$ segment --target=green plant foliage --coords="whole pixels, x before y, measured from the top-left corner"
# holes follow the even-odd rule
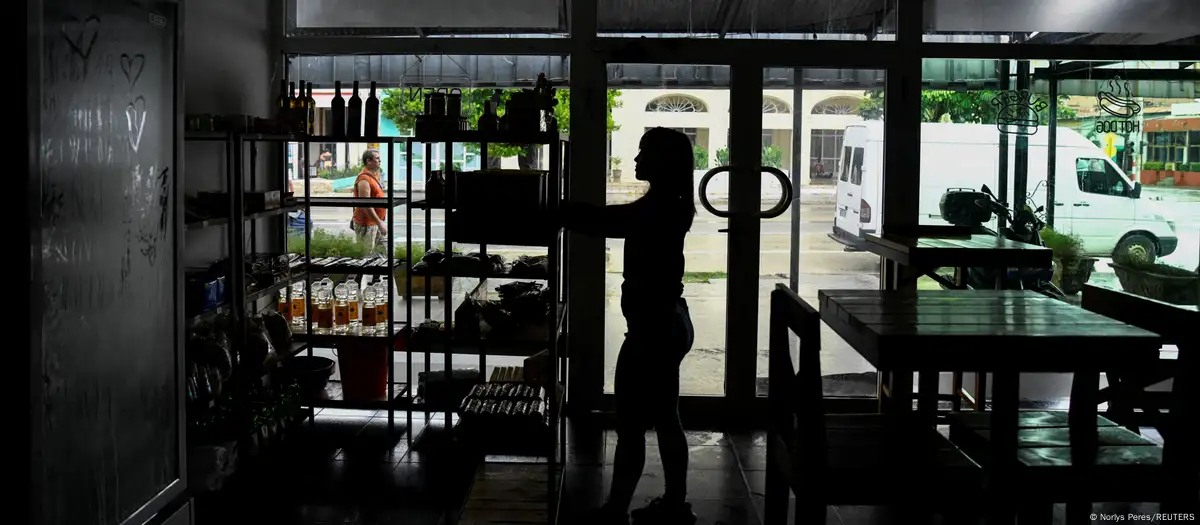
[[[402,133],[413,133],[417,116],[424,113],[424,102],[422,93],[418,90],[392,89],[384,89],[379,103],[382,116],[393,121]],[[477,128],[479,118],[483,113],[485,101],[491,101],[497,116],[503,116],[506,102],[517,89],[501,89],[469,88],[462,90],[462,106],[472,129]],[[570,89],[556,89],[554,114],[561,132],[568,132],[570,128]],[[529,157],[534,155],[532,146],[504,144],[489,144],[488,151],[489,158],[498,159],[508,157]],[[620,90],[608,90],[607,97],[608,116],[607,129],[610,133],[619,128],[612,118],[612,109],[622,106]],[[464,144],[466,151],[471,154],[478,154],[478,144]]]
[[[362,257],[366,251],[358,242],[356,236],[349,232],[334,232],[323,229],[314,229],[310,244],[310,253],[313,258],[338,256],[345,257]],[[288,252],[304,255],[305,249],[304,234],[293,234],[288,237]]]
[[[783,164],[782,160],[782,151],[779,147],[772,145],[763,145],[761,157],[763,166],[778,168],[782,168]]]
[[[701,170],[707,170],[709,165],[709,157],[707,149],[699,145],[693,145],[694,163],[694,169]]]
[[[779,147],[772,145],[763,145],[761,155],[763,166],[778,168],[782,168],[783,164],[783,156],[782,151]],[[722,147],[717,150],[715,154],[717,166],[729,166],[729,151],[728,147]]]
[[[728,147],[722,147],[717,150],[715,154],[718,167],[719,166],[729,166],[729,151]]]
[[[1040,233],[1041,238],[1046,247],[1052,250],[1054,257],[1060,260],[1071,260],[1079,257],[1082,247],[1082,240],[1079,236],[1059,233],[1049,227],[1045,227]]]
[[[1142,167],[1145,170],[1160,170],[1164,169],[1164,162],[1145,162]]]
[[[345,168],[325,168],[318,170],[318,177],[320,178],[334,180],[343,178],[356,177],[361,173],[364,168],[362,164]]]
[[[922,122],[946,122],[947,116],[950,123],[973,123],[996,124],[997,108],[991,103],[998,91],[986,90],[964,91],[932,90],[925,90],[921,92],[922,112]],[[859,107],[859,115],[866,120],[882,120],[884,111],[884,97],[883,90],[869,90]],[[1060,120],[1069,120],[1078,118],[1077,112],[1066,105],[1068,96],[1060,96],[1057,113]],[[1049,113],[1044,111],[1039,114],[1039,119],[1042,124],[1049,124]]]

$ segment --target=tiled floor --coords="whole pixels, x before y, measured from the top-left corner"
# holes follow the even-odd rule
[[[259,463],[242,469],[218,495],[197,499],[197,520],[201,525],[243,523],[282,524],[325,524],[340,523],[419,525],[436,525],[450,522],[446,517],[459,512],[481,458],[451,444],[445,437],[445,426],[439,421],[424,422],[422,417],[416,418],[409,432],[402,414],[397,420],[397,432],[389,438],[386,416],[380,417],[373,412],[326,409],[318,413],[315,425],[293,435]]]
[[[242,470],[216,497],[198,499],[197,519],[201,525],[238,523],[293,524],[343,523],[412,525],[530,523],[533,517],[545,517],[536,501],[545,493],[546,465],[513,465],[523,458],[499,458],[508,464],[481,466],[483,457],[450,440],[444,424],[437,420],[427,423],[417,417],[409,432],[402,417],[397,420],[397,434],[388,436],[385,417],[372,412],[326,410],[319,412],[316,425],[293,437],[258,464]],[[765,445],[763,432],[725,432],[689,431],[689,497],[701,525],[760,525],[765,484]],[[615,432],[574,420],[568,427],[568,460],[558,524],[584,524],[587,517],[602,502],[611,482]],[[635,507],[663,493],[663,477],[655,437],[649,433],[647,467],[635,494]],[[865,507],[832,507],[825,520],[830,524],[863,525],[889,522],[884,509]],[[1096,512],[1154,512],[1154,506],[1122,507],[1105,506]],[[1064,522],[1061,507],[1054,522]]]

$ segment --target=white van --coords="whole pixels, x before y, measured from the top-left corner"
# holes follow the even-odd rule
[[[1081,238],[1084,252],[1091,257],[1107,258],[1118,252],[1161,257],[1174,253],[1178,243],[1174,224],[1163,216],[1154,202],[1140,198],[1141,184],[1133,182],[1095,145],[1072,129],[1058,128],[1056,149],[1055,228],[1058,232],[1075,234]],[[921,126],[920,225],[948,224],[940,217],[939,201],[948,188],[978,189],[985,184],[997,192],[999,130],[995,125],[975,124],[926,123]],[[878,232],[882,221],[883,124],[877,120],[847,127],[844,136],[842,171],[837,176],[837,199],[832,237],[852,249],[860,249],[864,234]],[[1027,190],[1033,203],[1046,204],[1047,134],[1044,128],[1029,137]],[[1009,173],[1015,164],[1015,136],[1009,136]]]

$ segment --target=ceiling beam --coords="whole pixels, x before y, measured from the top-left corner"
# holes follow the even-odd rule
[[[729,32],[736,16],[741,7],[743,0],[720,0],[720,4],[716,14],[717,22],[719,25],[718,37],[723,40]]]

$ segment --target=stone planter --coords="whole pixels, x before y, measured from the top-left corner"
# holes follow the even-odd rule
[[[1193,187],[1200,187],[1200,172],[1194,171],[1181,172],[1181,177],[1177,181],[1177,185]]]
[[[1143,169],[1139,175],[1140,182],[1144,185],[1154,185],[1158,183],[1164,172],[1161,170],[1155,170]]]
[[[427,288],[430,297],[438,297],[444,299],[448,297],[446,290],[446,280],[444,276],[433,276],[415,275],[411,277],[412,283],[412,294],[416,297],[425,297]],[[396,290],[398,295],[407,299],[409,277],[407,273],[407,267],[401,266],[395,270],[394,275]]]
[[[1200,305],[1200,274],[1182,269],[1162,264],[1156,264],[1146,267],[1136,267],[1113,263],[1108,263],[1114,270],[1124,291],[1152,299],[1180,305]]]
[[[1094,264],[1098,260],[1093,258],[1080,257],[1065,260],[1056,258],[1054,260],[1052,282],[1068,295],[1074,295],[1080,293],[1094,271]]]

